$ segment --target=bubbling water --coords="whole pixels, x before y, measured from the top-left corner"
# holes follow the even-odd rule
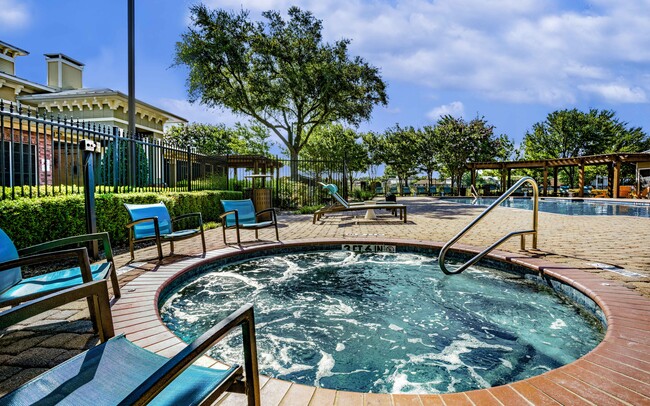
[[[336,389],[380,393],[445,393],[489,387],[528,378],[576,360],[597,345],[603,335],[599,323],[587,317],[554,293],[520,277],[496,270],[474,267],[459,275],[444,276],[433,257],[412,253],[354,253],[329,251],[278,255],[231,264],[198,277],[173,294],[161,308],[162,320],[184,340],[190,341],[244,303],[254,302],[260,373],[299,383]],[[242,362],[240,335],[232,334],[212,350],[211,356],[228,362]]]

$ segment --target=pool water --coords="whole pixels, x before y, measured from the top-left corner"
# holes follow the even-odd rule
[[[602,325],[545,288],[514,274],[477,267],[451,277],[441,273],[434,257],[415,253],[357,253],[329,251],[278,255],[230,264],[194,279],[172,295],[161,307],[162,320],[184,340],[190,341],[246,302],[254,302],[259,363],[261,373],[289,381],[334,389],[380,393],[440,393],[462,391],[499,385],[537,375],[573,361],[590,351],[603,339]],[[229,362],[242,362],[240,335],[232,335],[212,350],[211,356]]]
[[[539,199],[539,211],[567,215],[603,215],[626,216],[650,217],[650,202],[619,202],[587,200],[553,199]],[[495,200],[495,198],[480,198],[476,199],[469,197],[460,197],[456,198],[446,198],[442,201],[483,206],[490,206]],[[504,201],[500,206],[532,210],[533,202],[531,198],[511,198]]]

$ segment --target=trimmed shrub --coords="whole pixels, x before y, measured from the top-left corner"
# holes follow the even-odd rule
[[[30,199],[5,200],[0,202],[0,226],[12,239],[17,247],[20,248],[47,241],[86,233],[84,199],[81,194]],[[230,200],[241,199],[243,193],[234,191],[202,191],[198,192],[169,192],[164,194],[148,193],[108,194],[95,195],[97,231],[108,231],[114,246],[128,244],[128,232],[125,226],[129,221],[128,214],[123,206],[124,203],[139,204],[156,203],[162,201],[168,208],[172,217],[193,212],[201,212],[204,221],[218,221],[222,210],[220,199]]]

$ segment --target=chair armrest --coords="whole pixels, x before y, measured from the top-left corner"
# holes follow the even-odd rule
[[[225,212],[219,216],[223,227],[225,224],[225,218],[227,215],[234,214],[235,216],[235,224],[238,228],[239,226],[239,220],[238,211],[236,210],[230,210],[232,211]]]
[[[143,405],[148,403],[178,376],[204,353],[236,327],[241,324],[242,328],[247,386],[252,384],[252,389],[259,395],[259,386],[255,332],[253,304],[246,304],[213,327],[191,343],[168,361],[123,400],[119,405]]]
[[[267,212],[271,212],[272,214],[273,222],[277,222],[276,213],[274,208],[270,208],[259,211],[255,215],[257,221],[257,217],[262,214]]]
[[[0,329],[3,329],[41,313],[45,310],[52,309],[71,302],[88,297],[94,296],[95,300],[95,304],[94,308],[100,336],[100,340],[104,342],[114,335],[114,327],[111,313],[108,292],[107,281],[103,279],[101,280],[93,281],[72,287],[35,299],[20,304],[0,313]]]
[[[202,219],[202,214],[199,212],[194,212],[196,213],[191,213],[180,215],[171,219],[172,222],[175,222],[184,219],[192,217],[198,217],[199,225],[201,225],[203,224]]]
[[[107,260],[112,260],[113,258],[111,245],[109,235],[106,231],[100,233],[88,234],[73,236],[51,241],[44,243],[35,245],[18,250],[20,256],[28,255],[44,251],[48,251],[54,248],[63,247],[69,245],[98,240],[102,242]]]
[[[155,229],[158,230],[158,218],[159,217],[155,216],[153,217],[143,218],[129,223],[125,225],[127,228],[131,228],[135,225],[141,223],[149,221],[153,221],[154,223]]]
[[[89,282],[93,281],[87,249],[83,247],[65,250],[55,251],[27,256],[9,261],[1,262],[0,265],[0,272],[20,266],[26,266],[48,262],[58,261],[62,259],[77,257],[82,276],[82,280],[85,282]]]

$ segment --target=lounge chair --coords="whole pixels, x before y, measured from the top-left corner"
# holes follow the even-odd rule
[[[36,245],[18,250],[5,232],[0,228],[0,307],[13,306],[46,296],[50,294],[97,280],[111,280],[115,297],[120,298],[120,288],[118,282],[108,233],[102,233],[83,235],[65,238]],[[45,263],[51,263],[72,258],[77,259],[77,266],[58,270],[23,279],[21,267]],[[106,260],[91,265],[86,247],[60,250],[65,247],[87,243],[95,241],[102,241]],[[88,305],[92,317],[93,313],[93,301],[88,297]],[[47,309],[44,303],[40,308]]]
[[[433,196],[437,194],[437,187],[435,186],[430,186],[429,189],[429,193],[432,197]]]
[[[251,199],[243,200],[221,200],[221,202],[224,212],[220,217],[221,218],[224,244],[227,244],[226,239],[226,229],[236,229],[237,240],[237,244],[241,244],[240,237],[240,229],[244,229],[255,230],[255,238],[258,239],[258,230],[264,228],[271,227],[275,227],[276,240],[280,241],[277,226],[277,217],[274,209],[270,208],[256,212],[253,203]],[[271,215],[271,220],[263,220],[264,216]]]
[[[419,185],[417,185],[416,188],[416,195],[424,195],[426,194],[426,190],[425,186]]]
[[[171,359],[150,352],[130,342],[123,335],[107,340],[105,339],[114,335],[108,297],[103,296],[96,307],[96,318],[105,320],[100,335],[102,343],[66,361],[38,376],[0,399],[1,405],[54,404],[85,405],[141,405],[147,403],[169,405],[212,404],[225,390],[247,394],[248,405],[260,405],[260,400],[253,309],[252,305],[246,305],[230,315],[186,347]],[[215,343],[239,325],[243,326],[244,368],[236,365],[224,370],[220,370],[190,365]],[[70,289],[68,296],[78,291]],[[246,380],[242,380],[244,369]]]
[[[380,201],[374,201],[371,203],[360,202],[350,203],[346,201],[343,197],[338,194],[338,189],[336,185],[330,184],[326,185],[322,183],[320,184],[323,185],[323,190],[327,191],[339,204],[335,204],[330,206],[324,207],[316,211],[313,218],[313,224],[323,216],[328,213],[362,210],[387,209],[391,211],[395,217],[399,211],[400,218],[406,223],[407,217],[406,206],[402,204],[398,204],[394,202]]]
[[[170,254],[174,254],[174,242],[200,235],[202,240],[203,255],[207,254],[201,213],[190,213],[171,218],[168,210],[162,201],[155,204],[124,204],[130,217],[131,222],[125,226],[129,229],[129,243],[131,259],[134,260],[134,242],[149,240],[156,240],[159,261],[163,259],[162,246],[162,242],[170,242]],[[190,218],[196,218],[197,228],[183,229],[174,231],[173,224],[181,220],[185,220]]]
[[[398,194],[397,193],[397,186],[394,186],[394,185],[390,187],[389,192],[394,195]]]
[[[449,186],[443,186],[441,193],[442,196],[451,195],[452,193],[451,187]]]
[[[401,195],[404,196],[410,196],[412,192],[409,186],[403,186]]]
[[[382,195],[384,194],[384,190],[383,187],[379,186],[375,188],[375,194],[378,195]]]

